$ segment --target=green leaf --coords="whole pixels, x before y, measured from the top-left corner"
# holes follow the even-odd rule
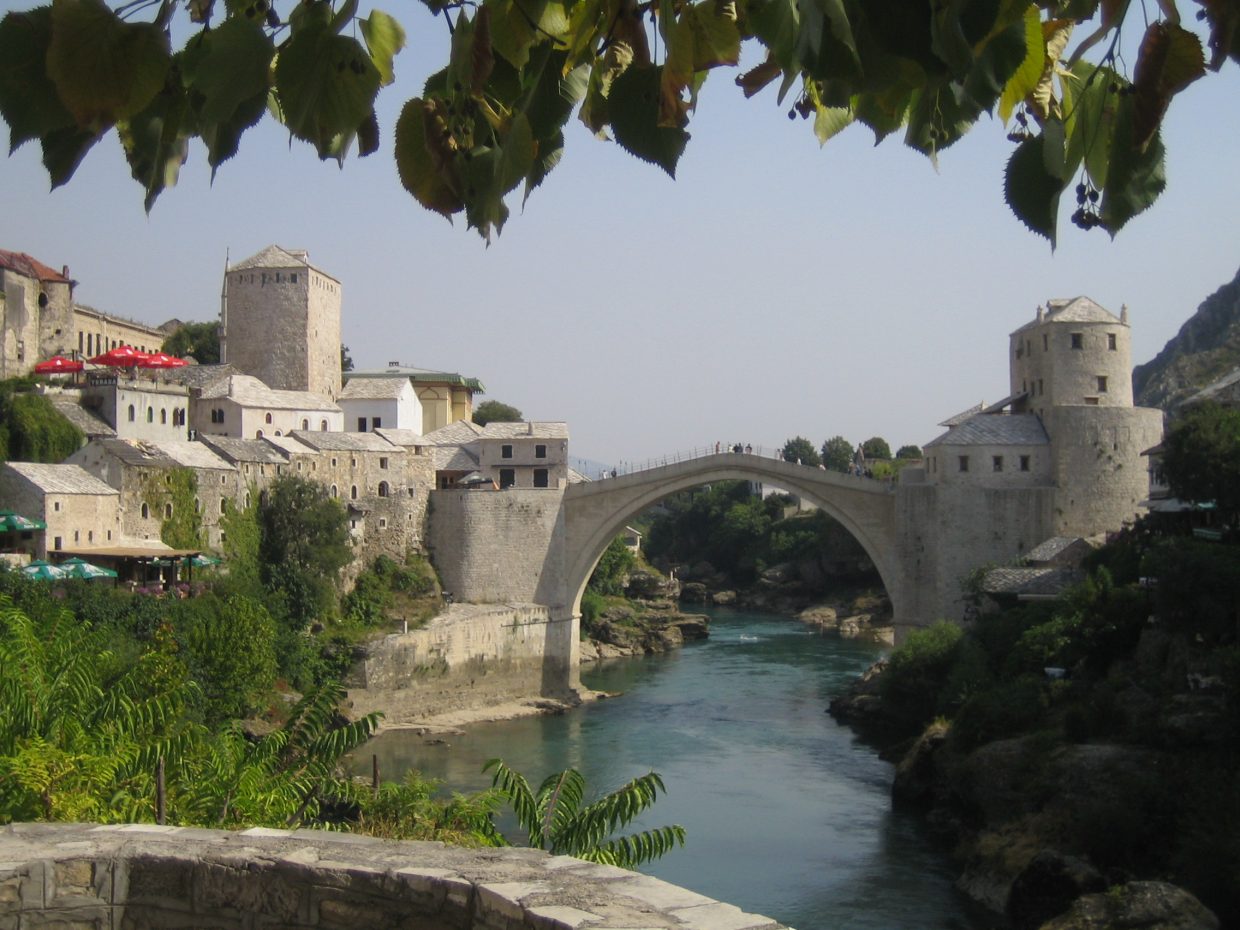
[[[751,0],[747,9],[749,26],[784,72],[800,70],[797,48],[799,33],[799,17],[796,0]]]
[[[590,72],[587,66],[581,65],[564,74],[563,70],[567,54],[558,50],[546,55],[534,75],[527,69],[526,76],[535,78],[522,104],[529,121],[534,138],[540,139],[558,132],[565,124],[571,115],[573,109],[585,94]]]
[[[406,44],[406,36],[402,27],[394,18],[382,11],[375,9],[368,18],[360,21],[360,27],[373,63],[380,74],[381,83],[386,86],[394,81],[393,61],[394,57]]]
[[[59,129],[67,129],[75,126],[73,117],[61,102],[54,85],[47,74],[47,54],[51,39],[51,7],[41,7],[25,12],[10,12],[0,22],[0,114],[10,127],[10,153],[24,143]]]
[[[1113,71],[1085,62],[1078,62],[1069,74],[1062,78],[1063,104],[1068,145],[1067,162],[1072,165],[1083,163],[1094,185],[1099,189],[1105,188],[1107,177],[1116,109],[1119,97],[1112,89],[1118,87],[1119,78]]]
[[[71,178],[87,152],[101,137],[101,133],[71,127],[49,131],[42,136],[41,145],[43,154],[42,161],[49,174],[53,189],[67,183]]]
[[[454,165],[443,141],[443,135],[446,130],[432,103],[415,97],[407,102],[397,122],[395,133],[395,153],[397,168],[402,184],[423,206],[448,218],[464,209],[464,204],[458,192],[460,188]],[[428,135],[432,130],[436,133],[428,143]]]
[[[1017,106],[1038,86],[1042,79],[1046,57],[1042,26],[1038,7],[1031,3],[1024,14],[1025,57],[1003,88],[999,103],[999,115],[1002,122],[1006,124]]]
[[[256,124],[267,109],[269,98],[268,92],[263,90],[247,101],[242,101],[229,119],[214,123],[200,123],[199,134],[208,148],[208,162],[212,169],[212,178],[219,165],[235,156],[239,148],[240,139],[245,130]]]
[[[631,66],[613,82],[608,101],[610,121],[617,142],[626,150],[640,159],[658,165],[674,178],[676,165],[691,135],[683,129],[658,125],[659,95],[662,68]]]
[[[1103,226],[1113,236],[1134,216],[1148,208],[1164,190],[1166,183],[1164,160],[1165,152],[1160,135],[1156,133],[1143,145],[1134,130],[1136,109],[1133,97],[1125,96],[1119,106],[1110,149],[1109,170],[1102,198],[1100,217]]]
[[[189,44],[181,62],[183,77],[188,88],[201,98],[196,109],[200,118],[206,125],[232,121],[243,106],[249,111],[256,96],[265,97],[269,89],[270,64],[275,51],[270,39],[259,27],[242,18],[232,18],[217,28],[203,33]]]
[[[194,122],[185,91],[178,81],[173,80],[143,111],[116,125],[133,178],[143,186],[145,193],[144,205],[148,213],[159,194],[167,187],[175,185],[181,165],[186,161],[189,140],[193,135]]]
[[[1045,137],[1038,136],[1020,143],[1010,158],[1006,169],[1004,188],[1006,201],[1018,219],[1032,231],[1045,237],[1055,246],[1059,200],[1065,185],[1064,180],[1047,170],[1047,161],[1054,162],[1054,157],[1048,158],[1044,150]]]
[[[815,135],[821,145],[825,145],[826,142],[852,124],[854,118],[852,112],[846,108],[818,106],[815,110],[814,129]]]
[[[332,34],[326,27],[311,27],[295,33],[276,61],[276,86],[284,121],[294,135],[314,144],[322,158],[341,158],[357,128],[373,109],[373,103],[379,87],[380,75],[363,47],[355,39]]]
[[[719,13],[718,4],[711,0],[706,0],[687,9],[681,16],[687,21],[693,37],[693,49],[692,70],[698,71],[723,65],[735,66],[739,62],[740,50],[740,33],[735,21]]]
[[[55,84],[59,97],[82,129],[97,131],[142,110],[163,87],[170,62],[168,36],[152,23],[125,23],[100,0],[54,0],[52,8],[52,36],[47,58],[47,72]]]
[[[548,138],[540,139],[538,143],[538,152],[531,169],[527,176],[523,198],[523,205],[535,188],[539,187],[550,172],[559,162],[562,157],[564,149],[564,138],[562,132],[558,132]]]

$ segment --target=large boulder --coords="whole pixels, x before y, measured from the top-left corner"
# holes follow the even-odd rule
[[[697,604],[706,604],[709,600],[709,595],[705,584],[698,582],[687,582],[682,585],[680,593],[680,600],[683,602]]]
[[[1186,890],[1164,882],[1142,881],[1128,883],[1102,893],[1089,894],[1080,898],[1063,914],[1043,924],[1040,930],[1218,930],[1219,919]]]
[[[1045,922],[1067,911],[1080,896],[1105,890],[1106,882],[1102,874],[1087,861],[1053,850],[1043,850],[1037,854],[1013,881],[1007,900],[1006,913],[1013,930],[1036,930]]]
[[[934,755],[946,740],[949,730],[948,724],[937,721],[929,725],[897,765],[892,787],[893,800],[898,803],[922,806],[928,806],[935,802],[936,766]]]

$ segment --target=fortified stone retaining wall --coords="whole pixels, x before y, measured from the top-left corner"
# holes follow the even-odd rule
[[[475,605],[454,604],[423,629],[390,635],[367,645],[364,657],[354,665],[346,685],[355,716],[382,710],[387,724],[408,723],[447,712],[553,695],[565,690],[547,686],[548,669],[556,670],[555,681],[566,680],[561,667],[566,651],[559,638],[571,635],[571,620],[553,622],[546,607],[535,605]]]
[[[254,829],[239,833],[148,825],[15,824],[0,829],[0,928],[55,928],[59,930],[146,930],[150,928],[210,928],[214,930],[359,930],[365,928],[431,930],[783,930],[776,922],[638,873],[527,849],[472,850],[433,843],[394,841],[327,832]]]

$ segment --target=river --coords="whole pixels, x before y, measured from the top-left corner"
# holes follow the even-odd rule
[[[991,924],[952,888],[953,871],[915,816],[892,811],[889,793],[893,767],[824,712],[830,698],[879,656],[878,646],[817,632],[794,620],[715,608],[710,638],[663,656],[617,660],[583,670],[583,683],[593,689],[624,694],[562,715],[476,725],[442,745],[424,744],[420,737],[399,730],[384,734],[363,750],[378,753],[385,780],[414,768],[463,792],[490,786],[481,769],[488,758],[501,757],[536,785],[547,774],[571,765],[584,772],[590,791],[602,792],[653,769],[661,774],[668,790],[647,815],[646,826],[679,823],[687,829],[687,844],[642,871],[803,930],[978,930]]]

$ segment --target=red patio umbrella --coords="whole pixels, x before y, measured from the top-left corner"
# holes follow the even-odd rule
[[[149,356],[129,345],[120,345],[90,359],[90,363],[112,367],[132,367]]]
[[[172,356],[162,352],[158,352],[149,355],[137,362],[137,367],[154,369],[159,368],[173,368],[187,366],[189,363],[184,359]]]
[[[51,374],[81,372],[84,367],[83,362],[70,359],[57,355],[35,365],[33,370],[37,374]]]

